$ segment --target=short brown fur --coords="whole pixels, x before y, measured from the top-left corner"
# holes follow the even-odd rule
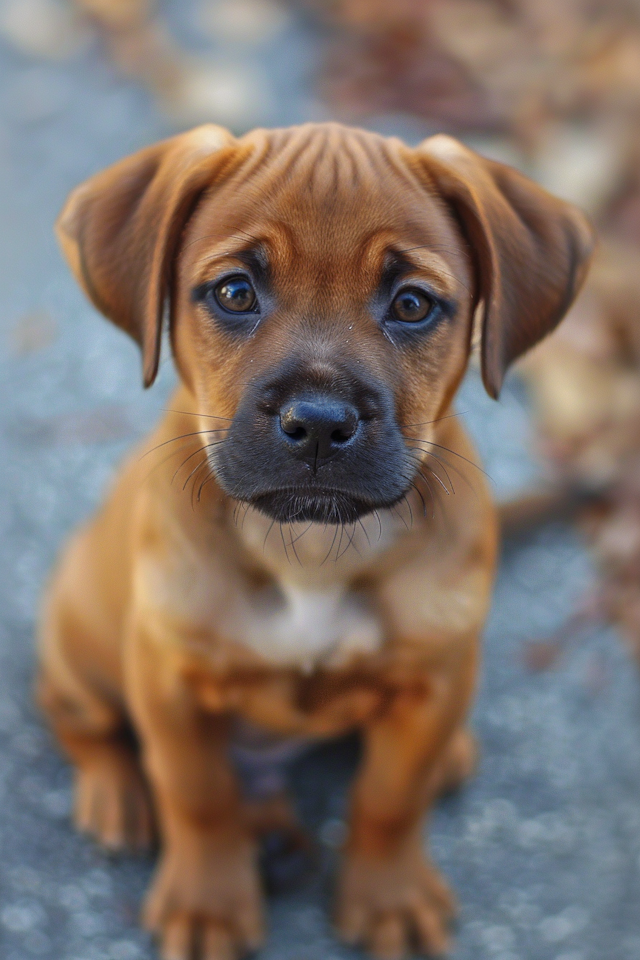
[[[476,681],[479,639],[489,604],[496,557],[495,514],[471,445],[450,405],[466,367],[476,307],[484,302],[483,367],[486,388],[496,396],[508,364],[556,324],[582,282],[592,237],[582,215],[506,167],[484,160],[448,138],[434,137],[415,149],[365,132],[329,124],[251,133],[238,141],[216,127],[204,127],[149,148],[91,179],[72,194],[59,221],[60,242],[79,281],[98,308],[139,341],[147,385],[157,374],[162,313],[169,302],[171,342],[181,382],[165,418],[125,466],[101,511],[73,537],[52,579],[42,620],[40,700],[76,771],[76,823],[110,847],[146,845],[157,821],[163,850],[145,909],[146,924],[160,936],[164,958],[214,960],[235,956],[263,941],[264,923],[254,832],[227,749],[234,715],[279,735],[321,738],[361,729],[365,752],[351,793],[349,829],[337,894],[336,925],[347,942],[363,942],[379,957],[399,957],[414,947],[434,955],[445,949],[454,900],[422,848],[421,822],[436,795],[472,772],[475,750],[465,725]],[[345,358],[389,389],[416,482],[396,508],[371,512],[346,529],[319,523],[278,524],[224,492],[216,475],[216,442],[224,439],[247,390],[266,370],[303,354],[311,376],[334,382]],[[192,298],[192,290],[222,270],[235,269],[249,244],[266,253],[276,305],[265,323],[240,340],[221,330]],[[370,313],[383,265],[390,252],[409,258],[412,274],[456,306],[446,321],[407,347],[396,344]],[[328,618],[336,616],[336,643],[313,649],[314,614],[294,629],[289,597],[299,598],[305,611],[320,596]]]

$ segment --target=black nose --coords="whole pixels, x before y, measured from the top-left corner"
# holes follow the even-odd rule
[[[335,399],[322,397],[313,399],[294,399],[283,406],[280,411],[280,428],[293,453],[300,458],[315,463],[327,459],[345,447],[357,432],[360,419],[356,407]]]

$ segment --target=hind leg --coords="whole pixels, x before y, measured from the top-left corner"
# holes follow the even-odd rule
[[[155,833],[152,807],[149,790],[135,751],[117,740],[91,744],[92,761],[76,766],[74,809],[74,822],[78,829],[92,836],[101,844],[111,850],[145,850],[153,845]]]
[[[153,842],[155,834],[153,811],[149,789],[139,761],[137,748],[123,707],[115,696],[108,694],[109,685],[105,682],[103,687],[96,679],[100,674],[99,655],[87,657],[86,650],[92,645],[86,635],[78,642],[82,627],[68,611],[64,612],[52,604],[46,614],[42,640],[41,668],[37,688],[37,699],[64,751],[75,767],[74,800],[74,820],[78,829],[91,835],[100,843],[111,850],[148,848]]]

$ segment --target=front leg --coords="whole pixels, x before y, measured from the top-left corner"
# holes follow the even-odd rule
[[[463,737],[462,725],[471,698],[476,665],[473,653],[459,670],[444,676],[425,678],[425,682],[398,692],[383,715],[376,717],[364,732],[364,757],[352,792],[350,828],[339,885],[337,919],[339,931],[347,942],[366,944],[377,957],[396,960],[416,948],[430,955],[442,954],[448,947],[448,927],[456,909],[453,896],[423,850],[422,830],[423,816],[442,788],[449,750]]]
[[[142,745],[144,763],[154,792],[159,813],[162,848],[161,858],[144,908],[145,925],[160,937],[163,960],[229,960],[259,946],[263,938],[262,899],[259,880],[255,844],[243,820],[239,786],[227,756],[228,723],[224,718],[202,711],[190,687],[174,664],[171,650],[147,636],[141,627],[132,634],[128,652],[128,695]]]

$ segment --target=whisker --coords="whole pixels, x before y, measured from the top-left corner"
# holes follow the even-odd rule
[[[419,476],[426,485],[432,498],[432,520],[436,522],[437,516],[438,507],[444,516],[445,510],[439,488],[434,489],[429,482],[429,477],[420,470]]]
[[[355,533],[355,522],[353,525],[353,530],[350,536],[347,532],[347,538],[348,538],[346,546],[341,553],[337,553],[336,558],[336,563],[343,557],[352,545],[359,555],[360,555],[358,550],[353,541]],[[344,523],[343,528],[346,532],[346,526]]]
[[[350,544],[353,548],[358,556],[361,557],[362,555],[358,547],[355,539],[356,533],[356,523],[354,520],[353,524],[353,528],[352,533],[350,539]]]
[[[204,487],[210,482],[216,480],[216,478],[212,471],[209,476],[205,479],[203,481],[200,485],[198,492],[198,496],[197,499],[199,503],[201,494]]]
[[[423,515],[426,519],[427,514],[426,511],[426,503],[423,496],[421,492],[413,480],[409,480],[409,485],[418,495],[422,503],[423,509]]]
[[[337,548],[336,549],[336,557],[334,562],[337,563],[339,559],[340,554],[340,550],[345,527],[343,520],[340,523],[340,536]]]
[[[190,460],[195,456],[200,453],[204,452],[212,444],[207,444],[199,447],[188,456],[185,459],[179,466],[174,473],[172,478],[171,483],[173,483],[177,475],[180,471],[186,464]]]
[[[205,477],[210,475],[210,464],[207,456],[205,456],[204,461],[201,463],[199,468],[194,472],[196,476],[199,469],[205,468]],[[194,481],[192,485],[191,495],[191,499],[190,497],[192,511],[195,511],[194,497],[196,484],[195,475],[194,477]]]
[[[293,538],[291,522],[289,526],[290,545],[292,548],[297,561],[300,567],[303,566],[296,549],[295,542]]]
[[[139,459],[143,459],[156,450],[161,448],[171,443],[177,442],[179,440],[185,439],[196,436],[207,435],[224,431],[229,428],[220,428],[213,430],[207,430],[197,431],[171,438],[153,447],[142,455]]]
[[[198,472],[207,461],[206,455],[205,458],[190,472],[183,485],[182,489],[183,493],[192,476]]]
[[[365,536],[367,543],[369,547],[371,546],[370,539],[362,521],[359,517],[357,521],[360,526]]]
[[[406,521],[400,512],[394,504],[390,509],[397,515],[402,522],[404,526],[406,531],[409,532],[409,528],[407,525]]]
[[[374,509],[373,513],[377,520],[379,529],[378,539],[378,543],[382,537],[382,522],[379,514],[377,509]]]
[[[413,480],[416,475],[416,473],[412,463],[411,467],[407,464],[410,471],[409,475],[401,474],[407,485],[407,490],[412,489],[417,493],[422,503],[423,511],[423,517],[427,517],[426,510],[426,504],[421,492]]]
[[[330,546],[328,551],[320,565],[322,567],[329,558],[333,549],[337,535],[338,531],[338,527],[336,524],[333,538]]]
[[[205,485],[211,480],[216,479],[210,469],[205,477],[201,482],[198,488],[198,491],[196,499],[199,504],[201,501],[201,497],[202,491]],[[195,489],[195,482],[194,487]]]
[[[219,445],[225,442],[224,438],[223,440],[218,440],[200,447],[189,455],[179,466],[174,473],[172,478],[171,483],[175,482],[176,477],[180,471],[186,464],[190,460],[199,453],[201,453],[211,448]],[[189,476],[185,482],[183,489],[184,490],[189,480],[195,471],[193,471]],[[208,454],[207,459],[208,461]]]
[[[188,411],[177,410],[170,408],[163,408],[165,412],[173,413],[183,415],[199,417],[202,417],[206,419],[214,419],[228,422],[232,422],[233,418],[223,417],[215,415],[208,415],[206,414]]]
[[[460,471],[450,464],[444,459],[431,451],[423,451],[421,452],[426,456],[436,461],[444,472],[446,478],[450,488],[447,493],[455,496],[455,488],[449,470],[453,472],[468,484],[469,482]],[[438,473],[433,465],[422,461],[424,465],[434,477],[441,479]]]
[[[422,440],[418,440],[418,438],[409,438],[421,443],[425,443],[439,448],[452,455],[457,457],[472,466],[484,475],[493,483],[496,483],[493,479],[480,465],[458,453],[450,448],[434,442],[435,441]]]
[[[287,561],[291,566],[291,562],[288,553],[284,535],[283,530],[282,521],[279,524],[281,538]]]
[[[451,492],[449,489],[436,471],[421,459],[413,460],[421,466],[425,467],[437,481],[448,496],[453,492],[453,486]],[[430,451],[422,451],[425,455],[434,457],[434,459],[438,460],[437,456],[428,452]],[[443,465],[447,478],[451,484],[451,481]]]
[[[416,476],[418,476],[422,479],[426,486],[429,494],[432,506],[431,517],[432,520],[435,520],[435,511],[436,503],[438,502],[433,489],[430,484],[428,478],[419,470]]]
[[[157,463],[153,464],[145,475],[144,482],[145,482],[150,478],[153,473],[159,469],[171,459],[183,452],[183,444],[173,450],[161,460]]]
[[[413,512],[412,510],[410,502],[407,497],[404,493],[402,500],[407,504],[409,510],[410,518],[410,526],[412,529],[414,522]]]
[[[438,423],[451,418],[455,418],[466,415],[466,412],[455,412],[441,417],[431,421],[427,421],[419,423],[399,423],[398,425],[403,429],[413,427],[418,427]]]
[[[263,553],[265,552],[267,540],[270,533],[276,521],[274,517],[266,533],[263,544]]]
[[[308,525],[302,532],[298,534],[292,542],[292,544],[296,542],[302,538],[309,530],[313,524],[313,521],[310,521]]]
[[[437,461],[448,476],[447,468],[457,475],[460,479],[474,495],[476,498],[478,495],[477,488],[469,477],[460,469],[441,454],[437,454],[432,451],[422,450],[422,453]],[[436,475],[434,469],[430,468],[432,473]]]

